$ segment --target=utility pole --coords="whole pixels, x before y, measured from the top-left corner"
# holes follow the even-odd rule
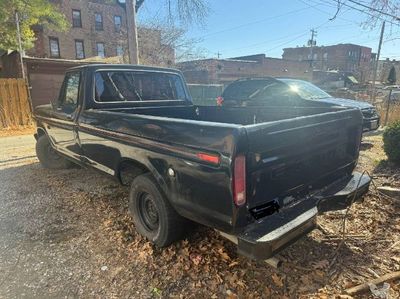
[[[136,0],[126,0],[126,6],[127,22],[128,30],[127,28],[128,38],[128,46],[129,60],[130,64],[139,64],[138,38],[137,28],[136,21]]]
[[[378,47],[378,51],[374,67],[373,72],[372,92],[371,95],[372,99],[372,103],[375,103],[376,97],[376,84],[375,84],[377,77],[377,72],[380,55],[383,39],[385,27],[385,21],[383,21],[381,29],[380,38]]]
[[[217,54],[217,57],[219,60],[222,54],[218,51],[216,54]]]
[[[313,68],[313,48],[316,44],[316,41],[314,39],[317,35],[317,31],[314,29],[309,30],[311,31],[311,38],[308,42],[308,43],[310,47],[310,67]]]
[[[24,80],[26,80],[25,71],[23,61],[23,50],[21,36],[20,28],[19,17],[18,11],[16,11],[15,14],[15,19],[17,31],[17,36],[19,49],[19,53],[21,68],[22,76]]]
[[[25,80],[27,90],[28,100],[31,113],[33,113],[33,107],[30,90],[28,78],[26,77],[24,64],[23,59],[24,54],[23,50],[21,34],[20,27],[20,23],[18,11],[16,9],[15,14],[15,19],[17,32],[17,36],[19,51],[20,63],[21,67],[21,71],[24,82]]]

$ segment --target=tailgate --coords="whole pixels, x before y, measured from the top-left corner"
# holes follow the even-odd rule
[[[246,126],[248,141],[247,170],[247,191],[248,207],[257,219],[273,213],[278,209],[290,205],[311,192],[325,186],[344,175],[351,173],[357,161],[362,130],[362,113],[357,109],[350,109],[278,121]]]

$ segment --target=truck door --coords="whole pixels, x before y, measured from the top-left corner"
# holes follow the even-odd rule
[[[53,144],[58,150],[66,155],[79,159],[80,153],[80,147],[78,141],[78,135],[75,122],[78,112],[78,104],[80,89],[81,75],[81,71],[73,71],[66,74],[60,93],[59,98],[53,109],[53,122],[48,127],[47,131]]]

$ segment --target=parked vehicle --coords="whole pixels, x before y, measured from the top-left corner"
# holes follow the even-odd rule
[[[183,236],[189,220],[214,228],[237,242],[239,253],[254,259],[267,259],[313,229],[317,214],[332,210],[344,209],[355,200],[359,201],[369,188],[370,178],[353,171],[357,162],[362,131],[362,116],[359,110],[340,107],[297,107],[282,109],[275,107],[193,107],[184,79],[178,70],[126,65],[87,65],[68,70],[58,98],[50,104],[35,108],[35,118],[37,123],[36,144],[37,155],[44,168],[66,168],[71,162],[97,169],[112,176],[123,184],[130,184],[129,205],[137,231],[159,246],[166,246]]]
[[[392,90],[390,97],[390,101],[392,103],[400,103],[400,89],[396,89],[398,90]],[[389,99],[389,95],[385,98],[388,98],[385,100],[388,100]]]
[[[364,132],[378,129],[380,122],[380,118],[374,106],[365,102],[347,99],[337,98],[333,97],[313,84],[306,81],[287,78],[273,78],[267,77],[265,78],[252,78],[240,79],[228,85],[222,94],[222,96],[217,98],[217,105],[231,106],[288,106],[295,105],[308,107],[309,106],[333,106],[352,107],[360,109],[363,115],[363,130]]]
[[[400,85],[389,85],[387,86],[386,86],[382,89],[384,90],[388,90],[392,89],[393,90],[400,90]]]

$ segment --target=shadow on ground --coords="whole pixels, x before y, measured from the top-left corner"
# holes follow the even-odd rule
[[[128,188],[119,186],[114,180],[90,170],[77,168],[59,171],[43,169],[38,163],[0,169],[0,185],[3,198],[0,202],[0,297],[58,297],[65,296],[126,297],[149,298],[177,296],[196,298],[222,297],[232,293],[244,297],[265,297],[275,298],[279,296],[296,297],[301,295],[338,294],[347,286],[371,278],[371,274],[365,272],[366,267],[377,271],[377,262],[386,272],[391,266],[382,253],[388,250],[389,226],[395,226],[399,219],[390,203],[380,201],[371,193],[363,204],[356,204],[349,213],[348,222],[349,234],[365,235],[364,239],[348,237],[346,242],[337,250],[343,216],[341,212],[330,213],[319,218],[319,223],[328,230],[329,236],[317,230],[284,250],[279,256],[285,263],[279,271],[259,262],[255,262],[238,256],[234,245],[223,239],[213,230],[199,226],[184,240],[164,249],[157,248],[136,233],[127,208],[127,196]],[[372,213],[379,215],[378,222],[371,220]]]

